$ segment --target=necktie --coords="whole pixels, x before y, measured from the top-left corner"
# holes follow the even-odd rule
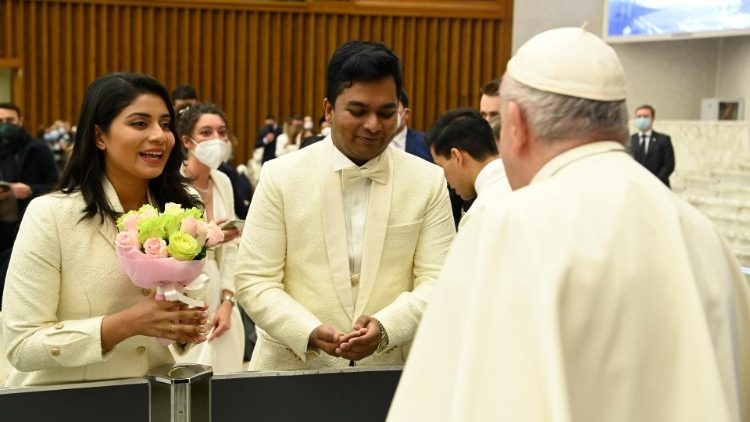
[[[641,134],[641,146],[644,158],[647,154],[648,150],[648,139],[646,135],[647,134]]]
[[[387,183],[388,173],[388,167],[385,159],[381,159],[378,163],[368,168],[352,167],[342,169],[342,179],[341,177],[342,189],[345,191],[352,187],[350,186],[360,180],[369,178],[374,182],[381,184]]]

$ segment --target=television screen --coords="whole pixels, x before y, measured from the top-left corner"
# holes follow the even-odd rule
[[[650,40],[679,39],[694,37],[707,37],[750,34],[750,0],[606,0],[604,33],[606,41],[615,42]]]

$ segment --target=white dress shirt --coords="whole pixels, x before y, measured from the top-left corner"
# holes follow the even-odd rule
[[[361,269],[363,242],[367,220],[367,213],[372,182],[370,178],[363,178],[352,183],[349,188],[342,192],[342,196],[347,236],[347,244],[349,256],[350,273],[352,278],[352,297],[355,302],[358,294],[358,281]],[[356,167],[356,165],[337,148],[334,148],[334,171],[342,174],[344,168]],[[382,158],[382,154],[364,164],[361,168],[368,168],[379,162]]]
[[[648,130],[647,132],[639,132],[639,145],[643,146],[644,150],[644,153],[648,154],[648,150],[650,141],[652,134],[652,130]]]
[[[508,181],[502,159],[498,158],[485,165],[478,174],[474,184],[477,195],[476,199],[469,210],[466,212],[459,223],[459,229],[465,225],[470,219],[484,207],[486,203],[502,197],[512,191]]]
[[[500,159],[495,159],[483,167],[478,174],[474,184],[475,189],[477,196],[481,195],[483,190],[499,179],[501,180],[505,179],[505,172],[502,160]]]
[[[406,151],[406,140],[408,127],[405,124],[401,131],[395,135],[391,142],[392,146],[402,151]]]

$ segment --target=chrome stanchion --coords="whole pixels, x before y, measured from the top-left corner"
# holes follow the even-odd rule
[[[211,378],[213,374],[211,367],[197,364],[190,364],[184,365],[177,364],[162,366],[151,370],[148,375],[150,394],[150,422],[209,422],[211,418]]]

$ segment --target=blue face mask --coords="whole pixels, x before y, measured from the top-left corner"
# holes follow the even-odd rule
[[[649,117],[637,117],[635,123],[636,127],[641,131],[645,131],[649,129],[651,126],[651,118]]]

